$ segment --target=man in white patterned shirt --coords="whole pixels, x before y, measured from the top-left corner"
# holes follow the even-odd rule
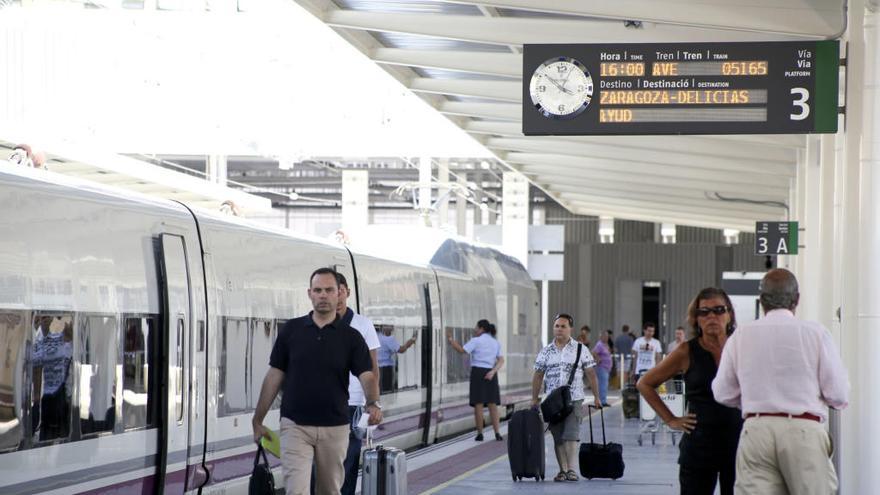
[[[737,452],[735,494],[771,494],[823,495],[836,493],[838,483],[831,457],[832,450],[830,439],[822,423],[827,419],[827,408],[843,409],[847,406],[849,385],[846,371],[828,330],[819,323],[799,320],[794,315],[799,299],[797,280],[791,272],[777,268],[767,273],[761,283],[760,301],[766,315],[759,320],[747,323],[738,328],[726,343],[712,388],[716,401],[727,406],[740,408],[745,419]]]
[[[550,429],[554,442],[554,448],[560,470],[553,481],[577,481],[578,477],[574,469],[578,462],[579,427],[583,416],[583,403],[585,396],[583,384],[585,375],[589,380],[592,391],[598,391],[598,382],[594,368],[596,364],[588,348],[582,346],[571,387],[571,398],[575,409],[563,422],[551,424]],[[568,378],[575,363],[578,349],[582,344],[571,338],[573,323],[572,316],[565,314],[558,314],[554,321],[554,340],[539,353],[536,359],[535,368],[532,384],[532,406],[537,407],[540,403],[539,394],[543,383],[545,394],[549,394],[554,390],[568,383]],[[602,407],[598,393],[594,393],[594,404],[598,408]]]

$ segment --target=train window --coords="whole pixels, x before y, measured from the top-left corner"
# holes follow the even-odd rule
[[[469,380],[470,372],[470,363],[468,354],[461,355],[450,348],[446,353],[447,369],[447,383],[456,383]],[[472,338],[474,332],[472,328],[448,328],[455,340],[462,344],[464,344]]]
[[[522,335],[523,327],[520,326],[519,318],[521,315],[524,319],[524,314],[520,314],[519,301],[519,297],[517,294],[513,294],[511,298],[511,302],[510,313],[511,317],[507,320],[511,323],[509,330],[513,335]]]
[[[36,313],[33,319],[33,331],[30,363],[32,408],[30,433],[36,443],[69,438],[71,427],[71,400],[73,391],[71,375],[73,355],[73,315],[69,313],[57,314]]]
[[[276,336],[276,329],[273,320],[256,319],[252,319],[252,365],[253,371],[251,377],[252,380],[249,407],[255,410],[259,397],[259,392],[264,378],[269,369],[269,359]]]
[[[418,389],[421,371],[421,356],[418,345],[418,329],[414,328],[398,328],[394,333],[401,345],[401,349],[406,349],[403,353],[398,352],[397,356],[396,383],[396,390],[401,391]]]
[[[221,342],[221,351],[219,367],[220,395],[220,404],[219,411],[221,417],[248,411],[250,378],[250,343],[247,318],[231,318],[224,317],[222,321]]]
[[[177,319],[176,344],[176,350],[175,354],[176,358],[175,369],[175,396],[176,418],[178,423],[182,423],[183,419],[184,406],[183,402],[184,378],[184,355],[183,344],[185,332],[185,322],[183,316]]]
[[[379,378],[380,382],[380,393],[383,394],[391,393],[397,389],[397,374],[396,359],[401,345],[394,333],[394,326],[386,324],[375,324],[380,345],[377,351],[377,358],[380,374]]]
[[[27,351],[27,314],[23,311],[2,311],[0,315],[0,452],[16,451],[22,444],[26,412],[24,407],[25,403],[21,377],[26,371],[25,366]]]
[[[204,319],[197,322],[198,327],[197,342],[197,352],[204,352],[206,345],[206,328]]]
[[[110,316],[89,315],[79,318],[77,337],[79,364],[79,411],[80,431],[84,435],[113,430],[116,418],[116,369],[118,346],[117,319]]]
[[[125,316],[123,322],[123,388],[122,405],[123,423],[126,430],[156,426],[156,411],[159,381],[157,376],[160,367],[155,362],[160,356],[154,351],[160,348],[159,318],[155,315],[148,316]]]

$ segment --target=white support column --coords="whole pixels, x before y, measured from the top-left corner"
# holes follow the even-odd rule
[[[465,191],[467,188],[467,181],[465,172],[460,172],[458,178],[458,183],[462,188],[462,192],[456,197],[456,218],[457,234],[463,237],[467,237],[467,205],[468,203],[465,197]]]
[[[342,229],[344,233],[350,236],[367,226],[369,221],[368,212],[369,203],[368,194],[368,170],[342,170],[342,208],[341,212],[342,222]]]
[[[432,163],[430,157],[421,157],[419,161],[419,178],[418,201],[418,206],[422,220],[423,225],[430,226],[431,190],[432,186],[431,182],[432,174]]]
[[[817,320],[830,329],[833,327],[834,303],[834,254],[834,239],[835,203],[834,199],[836,162],[835,149],[835,135],[824,135],[820,138],[819,175],[818,223],[816,233],[820,249],[817,257],[812,259],[817,260],[816,270],[817,274],[815,282],[818,286],[817,303],[819,310]]]
[[[880,470],[877,465],[880,458],[880,422],[876,419],[880,411],[880,359],[876,356],[880,345],[880,246],[880,174],[877,169],[880,164],[880,60],[880,13],[865,11],[864,32],[864,59],[849,58],[855,65],[864,60],[863,82],[855,80],[849,83],[862,84],[862,114],[859,206],[859,235],[852,237],[850,241],[858,239],[858,305],[857,310],[858,326],[855,330],[856,358],[849,368],[853,386],[851,396],[851,411],[847,419],[853,419],[860,436],[857,457],[847,462],[858,462],[857,484],[846,487],[846,493],[874,493],[880,485]],[[855,156],[847,159],[853,166]],[[847,101],[848,108],[854,103]]]
[[[529,183],[523,175],[516,172],[503,172],[502,215],[502,243],[503,251],[519,260],[526,267],[528,259]]]
[[[839,257],[841,261],[840,301],[841,307],[840,329],[842,358],[849,372],[851,387],[849,407],[842,412],[840,423],[841,435],[839,439],[840,493],[844,495],[859,495],[873,492],[878,485],[877,477],[880,473],[876,465],[880,441],[872,431],[879,422],[869,416],[866,404],[871,399],[862,393],[863,381],[876,383],[876,376],[870,376],[864,362],[860,359],[860,315],[862,272],[869,275],[866,280],[876,279],[870,271],[872,266],[861,266],[861,241],[859,217],[860,200],[860,147],[864,144],[871,147],[871,136],[863,127],[863,108],[874,101],[867,86],[875,80],[873,58],[878,50],[872,41],[876,38],[876,26],[868,27],[864,0],[854,0],[849,3],[848,41],[845,45],[848,51],[846,102],[847,112],[841,200],[841,229],[837,238]],[[876,333],[877,329],[872,327],[868,333]],[[866,253],[868,258],[877,253]]]
[[[477,170],[472,176],[476,186],[474,193],[474,199],[478,205],[483,205],[482,201],[484,197],[482,186],[482,179],[483,175],[481,171]],[[475,208],[473,214],[473,221],[474,225],[483,225],[486,216],[482,206]]]
[[[803,194],[799,199],[799,209],[803,212],[799,224],[803,231],[799,233],[799,244],[806,246],[800,250],[797,256],[801,293],[800,306],[802,310],[801,317],[811,320],[819,320],[823,311],[822,302],[819,295],[822,288],[822,276],[820,262],[822,255],[822,244],[820,234],[821,225],[820,216],[821,190],[820,186],[821,166],[821,144],[819,136],[808,136],[803,170],[804,174]]]
[[[449,201],[448,189],[449,175],[449,160],[445,158],[439,161],[438,170],[438,180],[439,184],[438,189],[438,197],[440,198],[438,208],[438,227],[442,228],[448,223]]]
[[[208,181],[214,183],[224,186],[227,184],[227,157],[224,155],[209,155],[207,160],[206,173]]]

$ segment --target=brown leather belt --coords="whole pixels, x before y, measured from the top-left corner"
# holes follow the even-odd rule
[[[821,422],[821,417],[808,413],[804,413],[799,415],[795,415],[786,413],[746,413],[746,418],[760,417],[764,416],[773,417],[785,417],[793,419],[803,419]]]

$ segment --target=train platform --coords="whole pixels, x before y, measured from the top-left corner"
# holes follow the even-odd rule
[[[623,477],[617,480],[598,479],[573,482],[553,482],[552,478],[558,469],[553,451],[553,444],[549,432],[545,438],[547,479],[542,482],[531,480],[514,482],[511,477],[507,454],[507,423],[502,423],[503,442],[492,439],[491,429],[483,442],[475,442],[473,433],[412,453],[408,458],[408,493],[412,495],[454,495],[528,493],[560,494],[565,493],[599,493],[613,495],[634,495],[638,494],[667,495],[678,494],[678,433],[674,445],[672,435],[662,428],[657,432],[652,446],[650,433],[643,434],[642,445],[638,442],[642,423],[635,419],[624,419],[619,400],[611,400],[612,406],[605,411],[607,441],[622,443],[626,469]],[[601,441],[599,413],[594,411],[593,422],[596,440]],[[585,417],[581,430],[581,441],[589,441],[589,422]]]

